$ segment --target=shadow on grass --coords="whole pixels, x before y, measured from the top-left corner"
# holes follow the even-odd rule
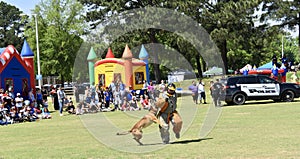
[[[213,139],[214,138],[202,138],[198,139],[186,140],[171,142],[170,144],[185,144],[197,142],[201,142],[201,141]]]
[[[209,140],[214,138],[201,138],[199,139],[185,140],[172,142],[168,143],[170,144],[186,144],[191,143],[200,142],[204,140]],[[148,144],[138,145],[140,146],[144,146],[159,145],[164,145],[161,141],[160,143],[156,143]]]

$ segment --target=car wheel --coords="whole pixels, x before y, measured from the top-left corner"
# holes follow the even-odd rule
[[[245,103],[246,97],[244,94],[240,93],[239,93],[235,95],[234,95],[233,99],[233,103],[237,105],[241,105]]]
[[[292,102],[294,99],[295,95],[293,91],[289,90],[288,90],[284,92],[283,91],[282,98],[281,96],[282,101],[287,102]]]

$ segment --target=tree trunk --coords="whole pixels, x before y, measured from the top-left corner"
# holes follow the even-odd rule
[[[158,84],[161,80],[161,72],[159,68],[158,54],[159,50],[155,50],[157,49],[154,47],[151,49],[153,54],[152,53],[153,57],[153,64],[155,79]],[[155,36],[155,30],[151,29],[150,30],[150,36],[149,34],[151,42],[155,44],[156,42],[157,44],[157,40]]]
[[[223,72],[226,74],[228,74],[228,68],[227,53],[227,42],[225,39],[221,44],[221,54],[222,60],[224,64]]]
[[[196,63],[198,72],[198,76],[196,77],[203,78],[201,66],[200,60],[200,56],[198,53],[196,56]]]
[[[207,68],[206,63],[203,59],[204,58],[201,59],[203,71],[204,73],[206,70],[206,66]]]

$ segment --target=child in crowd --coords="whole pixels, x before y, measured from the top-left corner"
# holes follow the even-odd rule
[[[51,116],[49,111],[48,108],[48,103],[46,99],[43,99],[43,103],[42,114],[42,119],[49,119],[53,117]]]
[[[143,109],[149,110],[150,109],[149,98],[147,95],[143,95],[143,97],[141,101],[141,106],[142,104]]]
[[[121,107],[121,110],[124,111],[129,110],[129,104],[127,100],[127,97],[124,97],[123,99],[123,103]]]
[[[135,95],[134,97],[133,95],[132,100],[129,101],[130,111],[134,111],[139,110],[141,109],[138,107],[137,101]]]
[[[87,104],[82,101],[80,101],[80,102],[77,106],[76,111],[76,115],[82,115],[84,112],[84,108],[88,106],[86,106]]]
[[[70,114],[76,114],[76,112],[75,107],[73,103],[72,98],[68,99],[70,100],[65,100],[67,101],[66,106],[66,111]]]

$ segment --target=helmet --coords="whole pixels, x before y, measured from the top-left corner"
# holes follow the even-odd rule
[[[176,87],[174,83],[170,83],[169,85],[168,83],[167,90],[167,95],[170,96],[174,95],[175,93]]]

